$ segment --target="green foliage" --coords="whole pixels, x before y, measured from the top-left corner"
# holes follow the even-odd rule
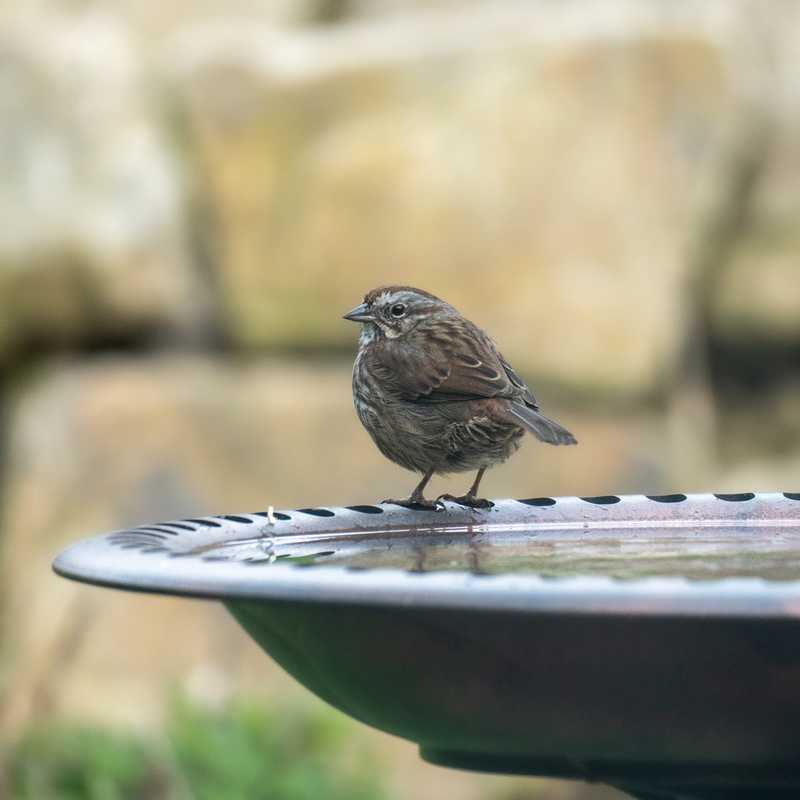
[[[130,734],[77,725],[50,725],[28,731],[9,754],[7,776],[11,800],[319,800],[383,800],[387,795],[371,757],[353,734],[349,721],[327,709],[311,712],[291,707],[273,707],[251,702],[235,702],[222,711],[208,711],[179,698],[172,706],[165,739],[158,744]]]
[[[212,712],[194,707],[180,700],[175,705],[169,732],[176,762],[190,787],[192,800],[349,800],[377,800],[383,796],[378,777],[362,748],[348,753],[350,724],[330,711],[303,712],[290,708],[272,708],[245,703],[234,703],[224,712]]]
[[[159,759],[144,743],[132,736],[81,726],[58,724],[31,730],[16,747],[10,758],[9,780],[12,800],[123,800],[167,796],[159,794]]]

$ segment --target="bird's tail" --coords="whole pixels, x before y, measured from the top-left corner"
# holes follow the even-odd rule
[[[513,419],[542,441],[554,445],[570,445],[578,443],[573,435],[559,424],[549,419],[530,407],[515,403],[511,403],[509,409]]]

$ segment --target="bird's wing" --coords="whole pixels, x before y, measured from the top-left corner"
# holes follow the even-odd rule
[[[389,381],[404,399],[422,403],[442,403],[472,399],[507,398],[533,402],[533,396],[521,380],[500,356],[491,340],[474,325],[463,320],[438,320],[435,326],[412,334],[401,341],[389,340],[376,350],[377,365],[384,379]]]
[[[524,381],[520,378],[507,361],[503,358],[502,354],[498,354],[498,358],[510,381],[520,392],[518,399],[522,401],[526,405],[535,410],[538,410],[539,406],[533,393]]]

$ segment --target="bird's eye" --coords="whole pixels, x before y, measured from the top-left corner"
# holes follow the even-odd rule
[[[402,303],[397,303],[391,306],[390,313],[395,318],[400,318],[404,316],[406,312],[406,305]]]

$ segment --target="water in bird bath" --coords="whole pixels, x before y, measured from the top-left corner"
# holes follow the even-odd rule
[[[746,522],[706,523],[687,521],[682,525],[658,526],[620,525],[614,526],[497,524],[449,525],[393,529],[357,529],[305,535],[260,536],[217,543],[187,553],[207,559],[245,561],[254,565],[293,564],[311,567],[331,566],[362,570],[389,569],[410,572],[466,571],[475,574],[533,574],[545,577],[562,577],[596,575],[622,579],[667,576],[704,580],[732,577],[758,577],[775,581],[800,579],[800,523],[796,520],[779,519]]]

